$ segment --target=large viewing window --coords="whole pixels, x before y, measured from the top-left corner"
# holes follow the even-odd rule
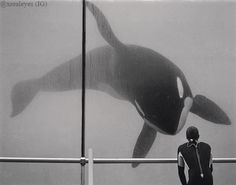
[[[38,158],[57,158],[77,160],[81,160],[81,142],[85,142],[85,159],[73,163],[82,163],[87,171],[88,149],[92,147],[94,158],[112,158],[119,159],[136,157],[176,159],[177,147],[186,141],[185,133],[188,126],[196,126],[200,133],[200,140],[210,144],[214,158],[236,158],[235,114],[236,108],[236,62],[236,3],[232,1],[154,1],[134,0],[128,1],[118,0],[114,1],[106,0],[91,1],[96,7],[88,5],[85,18],[86,28],[86,45],[85,92],[85,109],[82,110],[82,48],[82,21],[83,1],[41,1],[41,7],[35,1],[25,2],[1,1],[0,14],[0,185],[71,185],[80,184],[83,175],[80,164],[66,164],[59,162],[47,162],[43,164],[28,162],[20,163],[7,162],[1,157]],[[159,184],[163,185],[180,184],[176,163],[168,164],[140,164],[134,168],[129,164],[94,164],[94,184],[99,185],[150,185]],[[219,115],[204,119],[191,109],[183,129],[177,130],[181,112],[184,105],[183,100],[187,95],[194,99],[196,95],[207,97],[223,110],[231,121],[231,125],[213,123],[211,119],[217,119]],[[214,164],[213,176],[215,185],[234,185],[236,181],[235,173],[236,169],[235,164],[223,164]],[[81,136],[82,112],[85,116],[85,138]],[[143,128],[149,128],[149,133],[144,136],[140,134]],[[150,144],[154,137],[150,134],[157,134],[154,143]],[[176,74],[169,73],[174,67]],[[136,144],[139,137],[142,145]],[[158,68],[154,60],[160,63]],[[150,150],[146,149],[146,145],[150,145]],[[159,132],[154,131],[158,127]]]

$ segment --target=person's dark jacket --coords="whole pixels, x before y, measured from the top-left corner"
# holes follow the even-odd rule
[[[213,185],[213,181],[212,172],[213,171],[212,162],[211,148],[207,143],[201,142],[192,141],[192,142],[185,143],[178,148],[178,172],[180,180],[182,184],[183,185]],[[188,168],[188,171],[189,179],[187,183],[184,171],[185,166]]]

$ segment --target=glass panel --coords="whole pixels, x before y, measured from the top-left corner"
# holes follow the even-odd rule
[[[6,8],[1,8],[0,47],[1,52],[0,71],[0,124],[1,132],[0,145],[1,147],[0,156],[35,157],[80,157],[81,137],[81,91],[76,90],[80,88],[81,70],[77,56],[81,53],[81,21],[82,3],[79,1],[42,1],[41,7],[36,7],[35,0],[24,5],[20,2],[5,1]],[[78,180],[78,170],[76,171],[74,167],[66,166],[68,164],[59,165],[1,164],[1,173],[0,184],[56,184],[60,181],[64,184],[75,184],[75,179]],[[77,168],[81,168],[78,163]]]
[[[1,174],[0,172],[1,184],[8,185],[54,185],[58,184],[69,185],[73,185],[80,184],[80,166],[77,164],[23,164],[3,163],[5,164],[0,164]]]
[[[236,149],[235,134],[236,128],[235,124],[227,125],[230,119],[233,124],[236,120],[234,114],[236,105],[235,92],[235,62],[236,37],[235,15],[236,11],[235,2],[191,2],[131,1],[94,1],[95,5],[103,12],[113,31],[112,33],[107,23],[95,7],[90,4],[91,12],[87,10],[87,48],[89,52],[87,60],[87,80],[86,109],[86,145],[93,148],[95,157],[132,157],[135,144],[145,120],[147,127],[140,140],[140,144],[136,148],[134,157],[143,156],[147,153],[147,157],[175,157],[179,145],[186,141],[185,134],[186,128],[191,125],[197,126],[200,131],[200,140],[209,143],[212,147],[214,157],[236,157]],[[194,101],[194,107],[189,114],[185,125],[182,130],[178,130],[180,117],[186,97],[192,97],[189,86],[193,95],[201,94]],[[138,179],[142,169],[130,169],[132,174],[130,178]],[[151,144],[154,134],[153,127],[159,129],[162,133],[158,132],[154,143],[148,153],[148,148]],[[226,115],[216,109],[216,104],[226,113]],[[102,33],[97,29],[96,17]],[[157,51],[170,60],[165,59],[156,53]],[[220,122],[225,124],[216,124],[212,122]],[[215,104],[211,103],[208,99],[212,100]],[[150,168],[147,173],[154,170]],[[184,109],[190,109],[190,105]],[[118,171],[123,173],[124,169]],[[95,13],[95,18],[91,13]]]
[[[143,184],[150,185],[161,184],[159,185],[181,184],[181,183],[178,177],[177,166],[174,164],[143,164],[135,170],[132,169],[128,166],[124,164],[108,165],[101,165],[96,164],[94,167],[94,185],[124,185],[128,184],[143,185]],[[220,184],[233,185],[236,181],[235,176],[236,166],[235,164],[214,164],[214,168],[213,175],[215,185],[222,185]]]

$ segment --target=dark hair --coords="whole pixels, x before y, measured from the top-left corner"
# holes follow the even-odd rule
[[[188,129],[186,131],[186,138],[189,140],[193,139],[194,140],[198,140],[199,136],[199,133],[197,128],[193,126],[192,126],[188,127]]]

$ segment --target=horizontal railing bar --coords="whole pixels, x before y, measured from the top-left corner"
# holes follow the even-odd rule
[[[116,163],[137,163],[135,162],[140,163],[177,163],[177,159],[175,158],[94,158],[94,163],[101,164],[107,164],[111,163],[109,164]]]
[[[236,158],[213,158],[213,163],[236,163]]]
[[[6,162],[25,163],[88,163],[88,159],[86,158],[38,158],[20,157],[0,157],[0,162]],[[177,163],[177,159],[175,158],[94,158],[93,160],[95,164],[108,164],[121,163],[119,164],[126,163],[137,163],[135,162],[142,163]],[[213,163],[236,163],[236,158],[213,158]]]
[[[80,158],[37,158],[21,157],[0,157],[0,162],[7,162],[24,163],[81,163],[82,161],[82,159]]]
[[[177,163],[177,159],[175,158],[94,158],[94,163],[101,164],[124,163],[137,163],[135,162],[142,163],[173,163]],[[236,163],[236,158],[213,158],[213,163]]]

